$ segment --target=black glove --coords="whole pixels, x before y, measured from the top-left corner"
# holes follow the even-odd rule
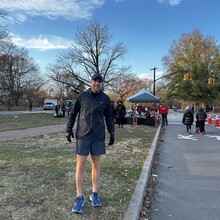
[[[109,145],[113,145],[114,143],[114,139],[115,141],[114,137],[114,133],[110,133],[110,140],[108,144]]]
[[[68,132],[67,131],[66,135],[68,142],[71,142],[71,137],[74,138],[74,135],[72,131]]]

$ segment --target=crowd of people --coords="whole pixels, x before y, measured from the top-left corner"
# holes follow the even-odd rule
[[[160,115],[161,116],[161,120],[162,126],[168,126],[168,119],[167,117],[169,112],[169,108],[163,101],[158,107],[146,106],[138,104],[134,105],[130,105],[130,108],[127,110],[122,100],[118,100],[115,106],[114,101],[115,100],[111,100],[111,105],[112,117],[113,125],[117,124],[119,128],[123,128],[124,125],[126,120],[125,119],[126,117],[135,118],[147,118],[152,117],[156,118]],[[198,107],[197,112],[196,110],[196,115],[194,115],[195,111],[194,106],[193,104],[186,107],[182,119],[182,123],[186,126],[186,130],[187,134],[192,134],[192,128],[191,128],[194,122],[194,117],[196,120],[195,124],[196,128],[196,132],[200,132],[200,134],[204,135],[205,133],[205,124],[207,116],[207,111],[209,112],[213,110],[212,106],[210,106],[206,105],[205,109],[202,107]],[[67,107],[63,101],[63,103],[55,106],[55,117],[65,117],[66,111],[68,116],[69,116],[69,114],[70,108],[68,112],[67,111]],[[175,112],[176,115],[177,108],[174,106],[170,108]]]
[[[147,107],[143,105],[138,104],[134,105],[136,106],[130,105],[130,109],[129,107],[128,111],[121,100],[118,100],[115,107],[114,102],[113,100],[111,101],[112,107],[112,113],[114,124],[118,124],[118,128],[123,128],[123,126],[126,120],[124,119],[127,118],[133,118],[131,119],[141,118],[146,119],[151,117],[155,117],[156,114],[159,114],[157,110],[157,107],[154,106],[154,107],[149,106]]]
[[[186,133],[188,134],[192,134],[192,126],[194,122],[194,117],[196,120],[195,124],[196,130],[196,132],[200,132],[201,136],[205,134],[205,123],[207,118],[207,114],[206,111],[211,111],[214,109],[210,106],[206,107],[205,111],[203,107],[198,107],[198,108],[195,115],[195,113],[194,104],[193,104],[189,106],[186,106],[184,113],[183,112],[182,122],[186,127]],[[163,103],[161,103],[159,110],[161,116],[162,122],[162,126],[168,125],[168,121],[167,117],[169,110],[168,106],[167,106]],[[177,111],[175,107],[172,108],[174,111],[176,115],[176,111]]]

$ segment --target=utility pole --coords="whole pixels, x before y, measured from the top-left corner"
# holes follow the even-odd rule
[[[158,68],[155,67],[149,70],[153,70],[154,71],[153,80],[153,95],[155,95],[155,89],[156,75],[156,69]]]

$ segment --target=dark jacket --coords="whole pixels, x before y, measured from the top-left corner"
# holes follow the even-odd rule
[[[86,91],[81,93],[78,97],[74,106],[72,107],[68,123],[67,122],[66,132],[71,132],[78,114],[77,126],[76,131],[76,139],[88,141],[101,141],[105,140],[105,124],[104,119],[105,119],[108,131],[110,133],[114,132],[114,127],[112,119],[112,113],[111,109],[110,98],[102,91],[97,94],[93,95],[90,88]]]
[[[182,123],[186,125],[192,125],[194,121],[194,116],[190,109],[187,109],[184,113],[182,120]]]
[[[126,113],[126,109],[124,105],[120,103],[116,106],[116,112],[117,118],[121,119],[119,118],[125,118]]]
[[[196,115],[197,122],[198,121],[206,121],[207,115],[205,111],[204,112],[203,108],[199,108],[199,110]]]
[[[112,118],[114,119],[116,116],[116,111],[114,105],[115,104],[111,104],[112,112]]]

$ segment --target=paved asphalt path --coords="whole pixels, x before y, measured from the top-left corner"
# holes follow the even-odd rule
[[[61,124],[59,125],[54,125],[46,126],[31,128],[17,130],[13,130],[5,131],[0,132],[0,141],[14,140],[19,139],[26,138],[43,135],[52,133],[61,132],[65,133],[66,124]]]
[[[220,128],[209,125],[205,125],[206,134],[203,136],[195,132],[195,126],[192,127],[193,133],[192,135],[187,135],[185,125],[181,124],[182,114],[177,113],[176,115],[172,113],[168,115],[169,125],[165,127],[165,132],[161,137],[162,142],[159,146],[160,150],[160,155],[159,164],[157,172],[157,180],[155,196],[151,209],[152,213],[151,220],[220,220]]]
[[[52,125],[39,127],[22,129],[18,130],[1,131],[0,134],[0,141],[3,141],[12,140],[25,138],[37,136],[47,134],[58,132],[63,132],[65,133],[66,124],[59,124],[57,125]],[[40,113],[53,114],[53,111],[48,110],[48,111],[43,110],[40,108],[34,108],[32,112],[28,111],[0,111],[0,115],[4,115],[7,114],[12,115],[16,114],[21,114]]]

